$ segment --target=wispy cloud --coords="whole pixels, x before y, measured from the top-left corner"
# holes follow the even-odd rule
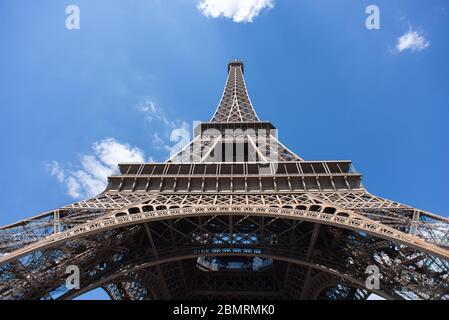
[[[254,18],[258,16],[261,11],[266,8],[270,9],[274,7],[275,0],[202,0],[198,3],[197,7],[205,16],[214,18],[223,17],[230,19],[237,23],[246,22],[253,22]]]
[[[143,150],[125,143],[121,143],[113,138],[106,138],[92,144],[92,152],[88,154],[84,154],[79,157],[79,162],[76,166],[70,165],[63,166],[57,161],[51,161],[46,166],[48,172],[55,177],[57,181],[65,185],[68,195],[75,199],[80,199],[89,198],[97,195],[104,191],[107,185],[107,178],[111,175],[118,174],[118,163],[123,162],[132,162],[141,163],[147,161],[152,162],[156,161],[151,157],[146,158]],[[138,105],[138,110],[143,113],[146,120],[152,123],[151,128],[154,132],[150,134],[153,151],[162,151],[165,157],[170,156],[190,142],[189,126],[186,122],[179,120],[171,120],[167,117],[162,109],[153,101],[146,98]]]
[[[406,50],[417,51],[421,51],[425,49],[430,46],[430,42],[427,40],[425,38],[420,32],[411,30],[410,28],[410,30],[398,38],[396,46],[396,51],[400,53]]]
[[[138,104],[138,110],[144,114],[147,121],[151,122],[154,120],[159,121],[164,125],[169,128],[173,128],[172,129],[176,127],[176,122],[169,119],[168,118],[160,107],[153,101],[148,98],[145,98],[142,102]]]
[[[147,121],[154,123],[158,122],[160,130],[152,133],[151,138],[152,147],[157,150],[164,150],[168,152],[170,157],[186,145],[190,140],[189,125],[184,121],[176,119],[172,120],[167,117],[163,109],[156,104],[155,102],[148,98],[144,98],[138,106],[138,110],[144,114]]]
[[[47,169],[52,176],[56,177],[57,180],[62,183],[65,179],[65,175],[64,171],[61,167],[59,163],[56,161],[52,161],[46,165]]]
[[[158,149],[165,144],[165,140],[160,136],[158,132],[154,132],[151,137],[151,141],[154,147],[156,147]]]
[[[190,135],[189,126],[186,122],[182,122],[180,126],[171,130],[170,134],[168,138],[162,137],[156,132],[152,135],[151,140],[154,148],[158,150],[164,150],[168,152],[169,158],[179,151],[189,143],[191,138]],[[171,144],[175,143],[175,145]]]
[[[107,187],[107,177],[118,172],[118,168],[117,164],[121,162],[145,162],[145,156],[143,151],[136,147],[133,147],[128,144],[122,144],[112,138],[109,138],[96,142],[92,146],[92,154],[84,155],[80,156],[80,164],[78,169],[74,170],[64,170],[58,161],[53,161],[46,166],[51,175],[55,176],[58,181],[66,185],[68,195],[75,199],[88,198],[99,194]]]

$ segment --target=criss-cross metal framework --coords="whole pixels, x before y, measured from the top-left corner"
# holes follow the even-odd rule
[[[97,197],[38,215],[0,229],[0,299],[72,299],[95,288],[103,287],[112,299],[366,299],[372,292],[387,299],[449,299],[449,219],[370,194],[361,183],[361,175],[355,171],[350,161],[305,161],[278,141],[273,124],[259,120],[249,99],[243,75],[244,69],[242,62],[234,61],[228,65],[228,77],[220,103],[210,122],[199,124],[190,143],[165,163],[119,164],[120,174],[110,177],[107,189]],[[67,266],[79,266],[81,289],[69,289],[65,286]],[[378,289],[366,286],[367,266],[379,267],[380,285]]]

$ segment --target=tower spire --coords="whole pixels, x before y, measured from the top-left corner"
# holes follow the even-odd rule
[[[244,74],[244,65],[242,61],[235,60],[228,63],[228,76],[222,97],[218,107],[211,120],[211,122],[259,122],[259,119],[251,103],[246,87],[243,74]]]

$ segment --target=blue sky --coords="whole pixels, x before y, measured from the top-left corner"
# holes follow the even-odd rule
[[[171,130],[190,127],[193,120],[209,120],[219,102],[226,76],[226,63],[237,57],[245,62],[245,77],[252,101],[260,118],[274,123],[278,128],[281,141],[303,158],[309,160],[351,159],[364,176],[364,184],[372,193],[445,216],[449,215],[447,207],[449,172],[448,168],[449,68],[449,3],[444,0],[402,0],[388,1],[260,0],[259,3],[272,6],[253,11],[253,16],[224,7],[212,7],[215,0],[77,0],[65,1],[43,0],[2,0],[0,4],[0,97],[1,116],[0,137],[2,175],[0,211],[0,224],[4,225],[75,201],[102,188],[102,177],[114,170],[118,155],[134,159],[163,161],[175,143],[169,140]],[[380,8],[381,30],[367,30],[365,8],[373,3]],[[75,3],[80,9],[80,30],[67,30],[65,7]],[[408,34],[404,48],[399,52],[397,45],[400,37]],[[228,17],[219,16],[220,8]],[[203,2],[203,12],[196,6]],[[245,18],[253,21],[234,22]]]

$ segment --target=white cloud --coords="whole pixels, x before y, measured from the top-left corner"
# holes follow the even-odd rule
[[[147,121],[152,122],[155,120],[159,121],[159,124],[162,129],[152,133],[151,138],[152,146],[157,150],[164,150],[168,152],[170,157],[190,142],[189,125],[185,122],[177,119],[173,120],[169,120],[162,109],[155,102],[148,98],[145,98],[138,106],[138,110],[145,114]]]
[[[154,113],[157,111],[156,106],[156,105],[153,101],[146,99],[145,100],[139,107],[140,111],[150,113]]]
[[[63,169],[61,168],[59,163],[56,161],[52,161],[51,163],[47,164],[47,169],[50,173],[51,175],[56,177],[56,178],[59,182],[63,182],[65,178],[65,174]]]
[[[118,163],[123,162],[145,162],[145,157],[143,151],[138,148],[130,146],[129,144],[121,144],[111,137],[92,144],[93,154],[81,156],[80,161],[81,169],[73,171],[68,171],[61,168],[60,164],[56,161],[52,161],[47,167],[51,175],[55,176],[59,182],[64,183],[67,188],[67,193],[73,198],[77,199],[93,197],[104,191],[107,185],[107,177],[118,172]]]
[[[156,103],[151,100],[147,98],[141,102],[138,106],[139,111],[140,111],[146,115],[146,119],[150,122],[154,119],[158,120],[164,125],[170,128],[175,128],[176,126],[175,122],[168,119],[162,110]]]
[[[266,8],[270,9],[274,7],[275,0],[201,0],[196,7],[202,12],[202,14],[208,17],[217,18],[222,16],[232,20],[237,23],[244,22],[253,22],[253,19],[258,16],[261,11]]]
[[[156,132],[152,134],[152,138],[151,140],[153,145],[158,149],[165,144],[165,140],[162,138],[160,136],[158,132]]]
[[[92,153],[81,155],[79,165],[71,170],[65,169],[56,161],[52,161],[46,165],[48,172],[67,187],[67,194],[74,199],[90,198],[99,194],[104,191],[107,185],[107,177],[118,173],[118,163],[123,162],[130,162],[139,163],[146,162],[144,153],[141,149],[125,144],[120,143],[112,138],[107,138],[92,144]],[[182,147],[190,141],[189,128],[188,123],[178,120],[169,120],[165,115],[162,109],[155,103],[149,99],[144,99],[138,106],[138,110],[144,114],[147,121],[153,122],[151,128],[156,131],[151,134],[151,141],[154,148],[171,154]],[[155,162],[155,158],[149,157],[148,162]]]
[[[83,197],[81,186],[78,182],[74,177],[70,176],[71,177],[68,177],[66,181],[67,191],[69,196],[75,199],[79,199]]]
[[[406,50],[417,51],[421,51],[427,48],[430,44],[430,42],[425,39],[423,35],[416,31],[409,30],[408,32],[399,37],[397,42],[396,49],[398,52],[402,52]]]
[[[143,151],[136,147],[132,147],[128,144],[122,144],[118,143],[114,138],[108,138],[94,144],[93,148],[101,161],[105,163],[108,166],[116,166],[120,162],[144,162],[144,155]]]

